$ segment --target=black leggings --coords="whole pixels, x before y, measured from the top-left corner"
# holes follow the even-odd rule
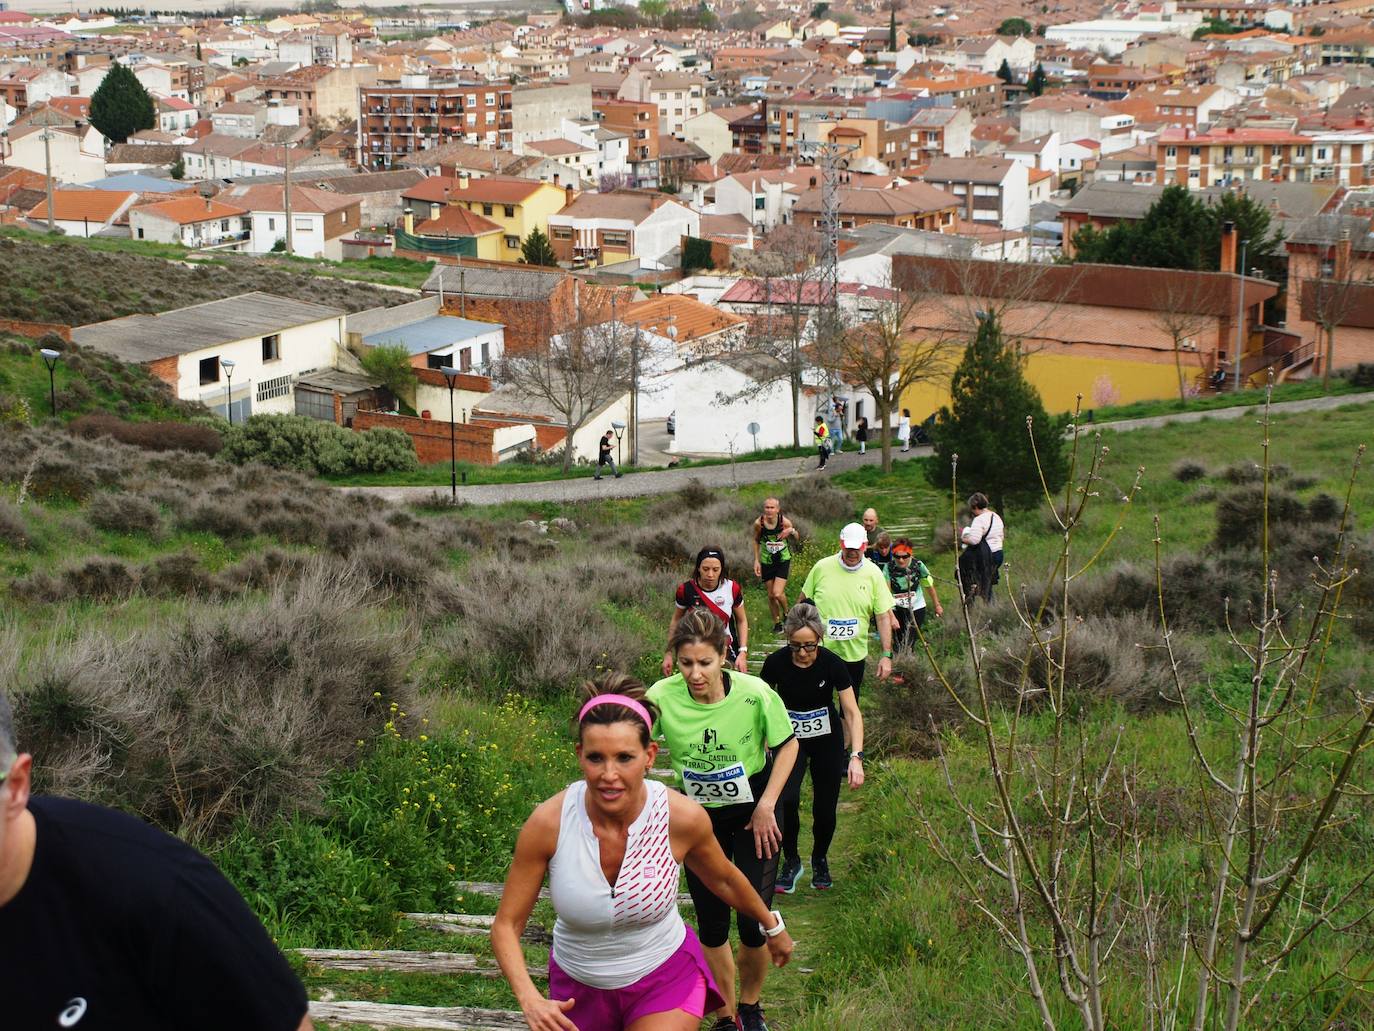
[[[746,827],[753,815],[754,804],[707,808],[715,835],[725,855],[741,872],[762,898],[767,907],[772,905],[778,860],[778,853],[767,859],[757,859],[753,832]],[[704,947],[718,947],[728,943],[732,909],[713,894],[688,867],[686,873],[688,887],[695,908],[698,938]],[[758,921],[738,913],[737,922],[740,944],[750,948],[761,948],[766,944],[766,938]],[[778,813],[777,818],[785,834],[787,827],[785,815]]]
[[[813,797],[813,835],[812,858],[826,858],[836,830],[837,808],[843,776],[847,768],[847,759],[841,735],[835,732],[821,738],[799,739],[800,751],[782,796],[781,808],[782,812],[783,852],[788,858],[799,858],[800,791],[806,768],[810,768]]]

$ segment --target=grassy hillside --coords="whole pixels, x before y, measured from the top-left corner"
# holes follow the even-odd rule
[[[36,752],[45,786],[129,807],[209,847],[284,946],[456,949],[453,942],[397,919],[398,911],[489,912],[490,901],[461,896],[454,879],[499,879],[507,865],[514,833],[534,802],[576,775],[565,731],[571,685],[607,666],[654,677],[675,584],[703,542],[721,543],[733,568],[747,568],[747,524],[763,495],[778,492],[809,538],[794,567],[791,595],[842,524],[869,504],[925,547],[949,612],[929,629],[934,654],[966,689],[967,636],[954,616],[951,555],[932,543],[931,524],[950,504],[926,487],[921,462],[900,462],[889,477],[870,467],[835,477],[848,494],[814,481],[570,505],[517,503],[486,509],[395,509],[294,476],[26,431],[0,434],[0,677],[17,688],[23,741]],[[931,680],[924,655],[901,656],[902,684],[867,685],[871,783],[846,798],[832,863],[837,889],[781,900],[800,943],[797,961],[769,982],[769,1018],[782,1028],[1038,1027],[1020,993],[1025,977],[922,832],[920,813],[954,843],[966,827],[931,759],[929,718],[939,719],[955,786],[987,814],[986,756]],[[1080,614],[1094,672],[1075,699],[1080,728],[1095,743],[1119,733],[1151,825],[1152,885],[1169,904],[1168,948],[1175,956],[1200,836],[1181,717],[1158,699],[1159,653],[1138,582],[1150,566],[1155,512],[1162,520],[1185,678],[1206,716],[1203,737],[1225,753],[1221,705],[1245,686],[1218,616],[1251,578],[1256,425],[1240,420],[1104,436],[1110,461],[1095,489],[1103,496],[1072,552],[1086,562],[1116,522],[1115,499],[1145,467],[1144,483],[1115,540],[1081,581]],[[1368,406],[1275,421],[1275,531],[1284,601],[1298,601],[1323,528],[1374,413]],[[1367,954],[1367,921],[1341,934],[1321,930],[1305,943],[1249,1025],[1318,1026],[1345,992],[1336,974],[1349,955]],[[476,978],[327,973],[303,967],[312,993],[398,1002],[510,1006],[505,985]],[[1356,580],[1328,662],[1321,718],[1347,714],[1372,662],[1369,585]],[[1310,868],[1309,898],[1353,886],[1368,869],[1370,798],[1342,802],[1344,821]],[[1009,512],[1007,585],[1043,584],[1061,540],[1040,511]],[[1019,630],[1005,603],[977,613],[988,665],[1005,675]],[[1118,1026],[1143,1026],[1127,939],[1108,1000]],[[752,582],[745,593],[759,659],[777,645],[762,628],[763,596]],[[1035,708],[1022,721],[1022,748],[1040,755],[1051,727]],[[1353,494],[1359,533],[1374,529],[1374,483],[1362,481]],[[1350,1028],[1374,1022],[1366,998],[1344,1003]],[[539,532],[520,523],[562,516],[574,523]],[[486,952],[484,941],[463,938],[462,951]]]
[[[146,248],[159,256],[131,252],[129,247],[99,248],[100,241],[45,239],[36,234],[0,233],[0,313],[9,318],[80,325],[141,312],[157,312],[259,290],[351,311],[398,303],[399,294],[317,273],[338,271],[337,267],[309,263],[225,259],[192,263],[166,260],[169,249],[156,244]]]

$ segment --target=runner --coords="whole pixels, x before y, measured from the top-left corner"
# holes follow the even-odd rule
[[[774,632],[781,632],[783,615],[787,612],[786,587],[792,554],[787,538],[799,539],[794,526],[780,511],[780,503],[776,497],[768,497],[763,504],[763,514],[753,522],[754,574],[764,581],[767,590],[770,613],[774,621]]]
[[[886,574],[891,563],[892,557],[892,539],[888,531],[880,531],[875,537],[873,545],[866,550],[865,558],[879,567]]]
[[[820,645],[825,630],[815,606],[802,602],[788,612],[785,623],[787,646],[767,657],[760,676],[782,697],[801,751],[783,794],[783,863],[778,874],[776,891],[792,894],[804,868],[799,858],[800,787],[809,765],[813,794],[812,887],[822,890],[831,888],[833,883],[828,867],[828,851],[835,832],[841,781],[846,778],[851,789],[863,785],[863,723],[844,662]],[[844,712],[844,723],[850,729],[855,752],[847,760],[835,698]]]
[[[813,433],[818,452],[818,469],[824,469],[830,454],[830,432],[822,415],[816,415]]]
[[[879,524],[879,519],[875,508],[870,507],[865,510],[861,517],[861,523],[865,533],[867,546],[871,547],[876,543],[877,535],[884,530]]]
[[[930,601],[937,617],[942,617],[943,611],[933,579],[926,565],[914,556],[911,541],[903,536],[892,545],[892,564],[888,570],[888,583],[894,598],[893,614],[896,622],[892,643],[897,650],[911,645],[911,625],[923,629],[928,613],[925,592],[929,591]]]
[[[771,905],[782,834],[776,814],[776,806],[800,750],[780,698],[759,678],[725,669],[727,643],[723,624],[707,612],[696,608],[682,616],[669,643],[680,672],[653,684],[647,696],[660,709],[653,736],[668,745],[671,762],[688,795],[707,807],[717,842],[767,904]],[[688,865],[687,880],[707,961],[726,1004],[711,1031],[768,1031],[760,1001],[768,965],[765,932],[757,920],[741,911],[738,919],[740,988],[736,1007],[736,962],[729,945],[730,904],[713,893],[714,888]]]
[[[694,569],[693,578],[680,584],[675,595],[675,608],[668,631],[669,645],[663,656],[662,671],[665,678],[672,673],[675,660],[671,641],[680,621],[688,610],[700,607],[706,608],[724,624],[726,630],[728,658],[738,672],[747,672],[748,621],[743,602],[742,586],[725,575],[723,550],[709,545],[698,552]]]
[[[658,752],[649,732],[655,714],[640,682],[622,674],[611,674],[585,686],[577,724],[577,753],[584,777],[538,807],[522,829],[491,933],[492,948],[532,1031],[695,1031],[704,1015],[723,1004],[697,937],[681,920],[676,899],[680,868],[684,862],[732,907],[768,929],[759,931],[773,963],[785,965],[793,949],[780,915],[768,907],[738,869],[721,853],[708,812],[685,796],[645,777]],[[549,996],[542,996],[529,976],[520,940],[547,872],[556,917],[549,966]]]
[[[883,653],[877,668],[878,680],[890,677],[892,648],[890,620],[887,615],[893,607],[893,600],[884,575],[875,565],[865,560],[864,552],[868,542],[864,527],[852,522],[841,530],[839,552],[819,560],[812,568],[803,584],[800,601],[810,601],[818,609],[825,627],[824,646],[844,661],[849,669],[849,679],[857,702],[862,684],[869,645],[867,629],[871,618],[875,618]]]

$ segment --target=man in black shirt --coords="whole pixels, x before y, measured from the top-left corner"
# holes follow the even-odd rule
[[[598,480],[602,479],[602,468],[608,465],[617,479],[622,477],[612,456],[613,447],[612,442],[612,431],[607,431],[599,441],[598,462],[594,479]]]
[[[233,1031],[311,1031],[304,988],[243,899],[207,858],[178,840],[128,815],[68,799],[30,796],[31,756],[16,752],[9,704],[0,694],[0,983],[6,984],[3,1026],[21,1031],[62,1028],[78,1031],[180,1031],[187,1028]]]

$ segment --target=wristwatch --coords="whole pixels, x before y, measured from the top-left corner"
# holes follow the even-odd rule
[[[861,761],[863,761],[865,757],[865,754],[863,750],[862,750],[851,753],[851,759],[857,758]]]
[[[772,910],[771,915],[775,917],[777,921],[776,925],[771,928],[760,928],[767,937],[775,937],[782,933],[785,929],[785,924],[779,910]]]

